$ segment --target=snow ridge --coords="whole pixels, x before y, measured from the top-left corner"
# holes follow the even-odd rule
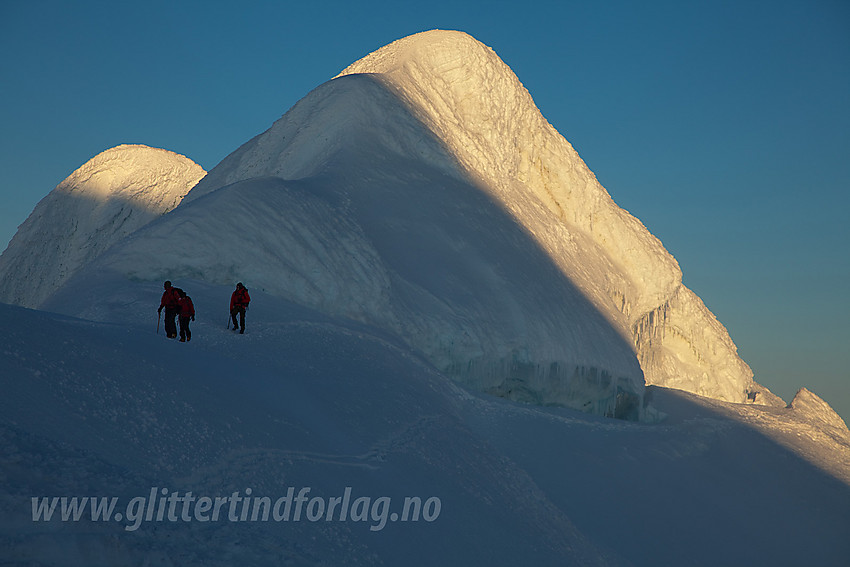
[[[183,197],[206,172],[187,157],[169,151],[140,145],[121,145],[100,153],[71,174],[41,201],[21,226],[0,258],[0,301],[27,307],[37,307],[72,275],[119,240],[177,206]]]

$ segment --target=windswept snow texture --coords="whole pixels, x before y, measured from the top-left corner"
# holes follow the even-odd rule
[[[224,330],[224,308],[231,288],[186,279],[176,282],[192,294],[198,313],[192,341],[183,345],[153,333],[160,286],[151,282],[129,288],[116,275],[109,286],[124,288],[122,296],[98,306],[104,319],[124,313],[126,323],[96,323],[0,304],[0,318],[17,324],[0,326],[0,564],[51,566],[180,565],[434,565],[637,566],[794,565],[843,566],[850,550],[850,440],[824,428],[823,407],[777,408],[727,403],[657,388],[651,389],[655,404],[670,417],[661,426],[611,420],[568,409],[522,404],[466,392],[403,346],[365,326],[331,318],[255,290],[245,336]],[[238,506],[231,522],[229,504],[215,521],[184,520],[182,503],[176,502],[174,519],[128,520],[124,514],[133,498],[148,499],[150,492],[206,497],[284,497],[289,489],[310,488],[309,498],[339,498],[349,486],[353,497],[393,498],[385,514],[369,505],[367,516],[307,516],[307,502],[298,521],[251,520]],[[110,520],[62,521],[59,507],[51,521],[32,521],[32,497],[117,497]],[[431,521],[392,521],[405,497],[440,498],[440,514]]]
[[[165,150],[139,145],[122,145],[100,153],[70,175],[41,201],[22,225],[0,258],[0,301],[30,307],[37,307],[72,275],[115,243],[159,216],[173,209],[206,172],[186,157]]]

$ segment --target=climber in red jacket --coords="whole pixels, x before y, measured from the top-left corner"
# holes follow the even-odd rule
[[[161,300],[161,304],[158,310],[158,314],[162,312],[163,308],[165,309],[165,329],[167,338],[177,338],[177,329],[175,319],[179,311],[179,296],[177,292],[177,288],[172,287],[171,281],[165,281],[163,285],[164,289]]]
[[[189,328],[189,320],[194,321],[195,315],[194,305],[191,299],[182,289],[178,289],[179,301],[179,305],[180,309],[179,314],[180,342],[186,342],[191,340],[191,332]]]
[[[233,325],[233,331],[239,330],[240,334],[243,334],[245,329],[245,316],[246,310],[251,299],[249,294],[242,282],[239,282],[231,296],[230,307],[230,313]],[[239,315],[239,321],[237,324],[237,315]]]

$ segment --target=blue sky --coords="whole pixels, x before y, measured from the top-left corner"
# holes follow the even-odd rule
[[[640,218],[682,264],[685,281],[727,327],[758,380],[788,400],[800,386],[809,387],[850,419],[850,123],[850,3],[845,1],[589,2],[314,2],[308,6],[282,2],[188,2],[71,2],[4,0],[0,3],[0,247],[4,247],[37,202],[65,177],[97,153],[122,143],[140,143],[185,154],[208,170],[244,142],[267,128],[300,98],[362,56],[400,37],[434,28],[463,30],[494,49],[526,86],[546,117],[575,147],[618,204]]]

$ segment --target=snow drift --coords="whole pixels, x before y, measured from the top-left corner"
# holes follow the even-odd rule
[[[176,207],[184,195],[206,174],[202,168],[184,156],[165,150],[139,145],[122,145],[100,153],[71,174],[41,201],[21,226],[0,258],[0,301],[30,307],[37,307],[71,276],[115,243],[152,220]]]

